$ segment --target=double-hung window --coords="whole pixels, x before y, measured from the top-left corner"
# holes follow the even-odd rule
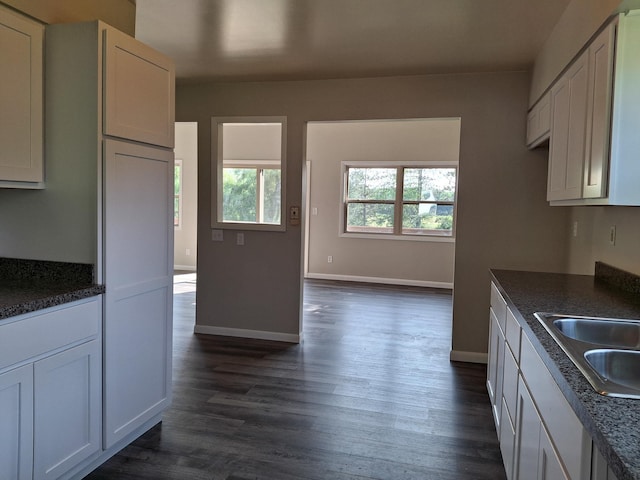
[[[223,167],[223,208],[224,222],[245,222],[263,224],[280,224],[281,209],[280,204],[281,172],[279,163],[256,160],[250,162],[244,161],[225,160]]]
[[[344,172],[342,230],[342,234],[376,234],[393,236],[418,237],[453,237],[457,178],[457,164],[376,164],[357,162],[344,162],[343,166]]]

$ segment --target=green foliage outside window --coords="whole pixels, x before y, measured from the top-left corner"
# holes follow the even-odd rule
[[[257,222],[273,224],[279,224],[281,215],[281,171],[277,169],[237,168],[225,168],[223,170],[223,218],[225,222],[246,222],[253,223]],[[263,188],[258,199],[258,183],[261,172],[264,176]],[[257,209],[262,203],[264,218],[260,221]]]

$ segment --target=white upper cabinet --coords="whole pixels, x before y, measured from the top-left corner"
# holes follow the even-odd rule
[[[105,28],[104,36],[104,134],[155,145],[172,148],[174,144],[174,65],[170,59],[127,35],[114,29]]]
[[[588,53],[590,80],[587,118],[590,120],[588,124],[586,152],[584,171],[583,198],[598,198],[605,197],[607,192],[608,169],[609,161],[611,97],[613,76],[613,52],[615,36],[615,26],[611,25],[594,40],[589,48]]]
[[[549,157],[549,168],[548,199],[552,205],[617,205],[640,206],[640,190],[637,186],[640,178],[640,163],[637,158],[640,147],[640,68],[640,57],[637,53],[637,47],[640,43],[640,11],[636,10],[621,14],[595,37],[578,59],[571,64],[565,74],[552,86],[551,93],[552,124]],[[578,73],[577,81],[579,98],[573,95],[572,85],[567,90],[567,82]],[[586,81],[586,93],[583,100],[583,90]],[[586,77],[582,78],[582,72],[586,72]]]
[[[528,114],[527,119],[527,134],[526,143],[529,148],[535,148],[550,139],[551,117],[551,93],[547,92],[534,106]]]
[[[587,115],[588,59],[585,53],[573,63],[569,69],[551,89],[552,114],[553,118],[551,130],[548,183],[547,200],[558,200],[580,198],[582,191],[584,155]]]
[[[43,188],[44,177],[43,156],[43,48],[44,26],[0,6],[0,187],[27,188]]]

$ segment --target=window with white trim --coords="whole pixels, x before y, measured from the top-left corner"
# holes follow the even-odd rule
[[[182,205],[182,159],[176,159],[174,165],[174,227],[179,229],[181,227]]]
[[[344,173],[342,234],[374,234],[395,236],[446,237],[454,237],[456,188],[457,182],[457,165],[411,164],[377,164],[353,162],[343,164]]]
[[[285,230],[284,220],[286,169],[286,117],[212,117],[212,140],[217,152],[213,159],[213,170],[216,175],[216,188],[211,201],[216,205],[212,210],[212,228],[230,228],[254,230]]]

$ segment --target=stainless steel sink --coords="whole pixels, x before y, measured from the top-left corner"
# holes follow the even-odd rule
[[[604,395],[631,398],[640,398],[640,320],[634,320],[563,315],[537,312],[535,316],[582,373],[596,391]]]
[[[584,357],[587,362],[602,378],[614,383],[618,386],[624,387],[634,392],[640,391],[640,351],[634,350],[600,349],[586,351]]]
[[[613,347],[618,347],[636,349],[640,349],[640,322],[636,322],[610,319],[605,320],[597,319],[575,318],[561,318],[553,321],[553,325],[565,336],[579,341]]]

